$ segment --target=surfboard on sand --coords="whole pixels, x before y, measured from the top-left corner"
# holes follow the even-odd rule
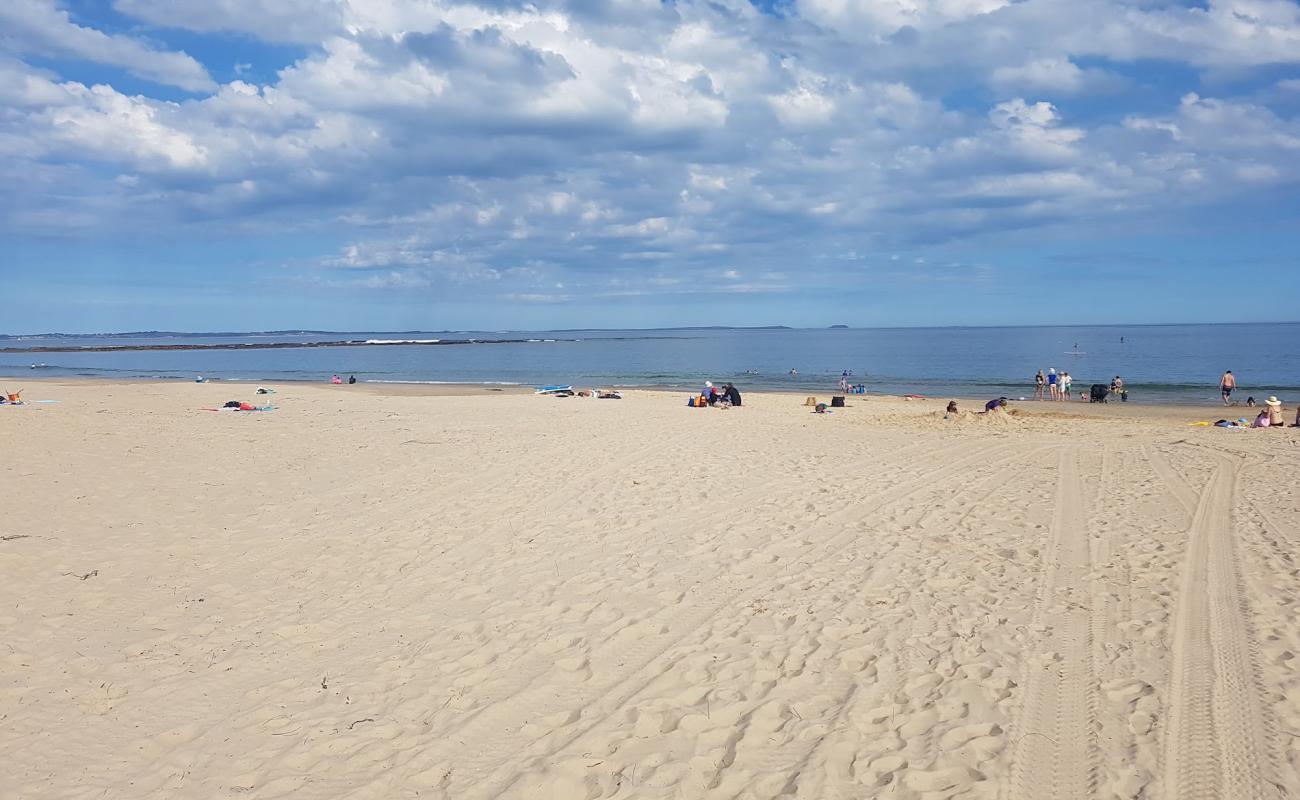
[[[555,385],[551,386],[547,386],[539,387],[535,390],[535,394],[550,394],[562,392],[572,392],[573,388],[571,385]]]

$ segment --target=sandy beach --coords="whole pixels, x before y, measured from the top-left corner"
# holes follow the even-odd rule
[[[451,390],[282,384],[266,399],[247,384],[22,381],[27,406],[0,407],[0,450],[6,466],[0,518],[0,798],[586,798],[834,798],[1060,800],[1091,798],[1280,798],[1300,795],[1300,581],[1294,555],[1300,542],[1300,429],[1234,431],[1188,425],[1228,415],[1219,407],[1013,403],[1014,413],[943,418],[944,399],[848,398],[849,407],[814,415],[798,395],[746,394],[743,409],[688,409],[684,393],[626,392],[623,400],[559,399],[469,386]],[[232,399],[273,402],[274,412],[205,411]]]

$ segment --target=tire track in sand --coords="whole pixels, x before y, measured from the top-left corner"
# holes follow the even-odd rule
[[[1222,457],[1193,511],[1174,625],[1173,654],[1162,765],[1164,797],[1182,800],[1261,800],[1284,796],[1273,779],[1267,743],[1266,715],[1259,699],[1257,673],[1251,654],[1247,612],[1235,557],[1232,510],[1240,462]],[[1173,470],[1149,449],[1148,456],[1184,506],[1190,490],[1179,478],[1168,479]]]
[[[1060,453],[1056,499],[1049,544],[1043,559],[1045,573],[1034,616],[1033,630],[1046,630],[1027,658],[1026,697],[1014,729],[1014,750],[1008,792],[1009,800],[1081,800],[1095,796],[1097,779],[1096,710],[1097,681],[1093,673],[1092,632],[1093,594],[1091,584],[1091,547],[1077,448],[1067,448]]]
[[[1151,467],[1172,495],[1183,507],[1190,519],[1195,513],[1201,498],[1181,475],[1177,473],[1164,457],[1152,447],[1145,445],[1142,449]]]

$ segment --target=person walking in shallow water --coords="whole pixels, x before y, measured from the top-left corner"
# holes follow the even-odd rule
[[[1042,370],[1039,369],[1035,377],[1035,400],[1044,400],[1044,390],[1046,383],[1046,378]]]
[[[1224,406],[1231,405],[1230,397],[1232,392],[1236,387],[1236,380],[1231,371],[1227,370],[1221,377],[1220,386]]]

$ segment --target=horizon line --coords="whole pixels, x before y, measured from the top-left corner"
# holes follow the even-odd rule
[[[81,338],[147,336],[151,335],[200,337],[205,336],[255,336],[319,334],[342,335],[365,334],[484,333],[545,333],[674,331],[695,330],[699,331],[718,330],[740,331],[748,330],[892,330],[1073,328],[1094,328],[1271,325],[1300,325],[1300,320],[1290,321],[1264,320],[1264,321],[1055,324],[996,324],[905,325],[857,326],[838,324],[815,326],[792,326],[780,324],[750,325],[691,325],[632,327],[548,328],[520,329],[501,328],[461,329],[355,330],[346,331],[297,328],[243,331],[178,331],[164,330],[106,331],[86,333],[53,332],[0,334],[0,339],[30,339],[72,337]]]

